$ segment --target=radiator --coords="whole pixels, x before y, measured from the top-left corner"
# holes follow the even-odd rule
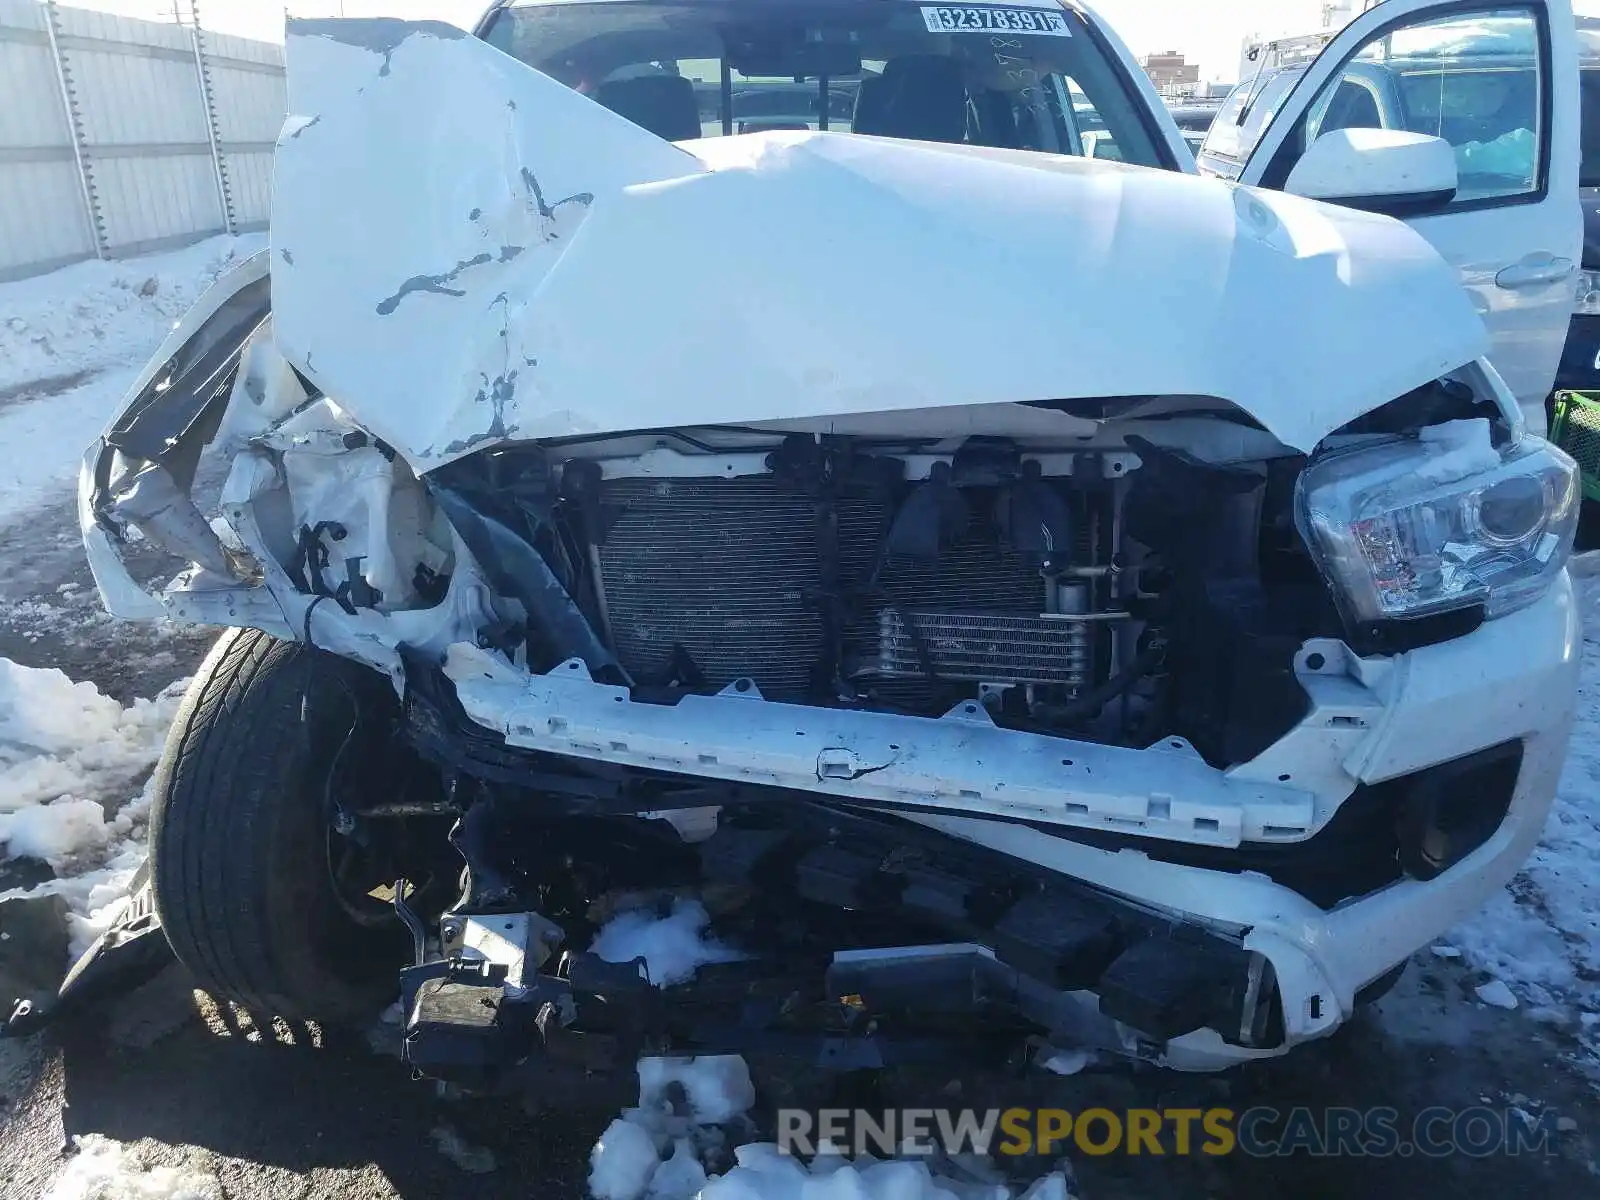
[[[768,475],[730,479],[617,479],[603,484],[602,505],[608,525],[600,550],[601,576],[616,654],[637,681],[663,680],[678,646],[713,688],[748,675],[770,699],[806,700],[823,641],[817,598],[821,577],[814,501]],[[1002,545],[997,533],[979,519],[967,536],[935,560],[879,559],[892,507],[883,497],[845,494],[834,503],[839,525],[840,574],[851,616],[845,630],[846,672],[909,680],[925,678],[913,648],[894,639],[895,609],[922,614],[949,644],[958,632],[964,648],[938,673],[947,680],[1024,680],[1077,683],[1087,669],[1082,633],[1039,622],[1043,585],[1034,566]],[[947,627],[951,621],[985,620],[986,635]]]

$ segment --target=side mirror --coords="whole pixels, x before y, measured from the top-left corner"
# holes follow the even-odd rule
[[[1284,189],[1290,193],[1358,209],[1399,216],[1420,214],[1439,208],[1453,200],[1459,183],[1454,148],[1443,138],[1397,130],[1350,128],[1325,132],[1308,147],[1288,177]]]

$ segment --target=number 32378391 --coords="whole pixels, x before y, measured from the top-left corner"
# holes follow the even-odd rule
[[[982,34],[1002,32],[1062,37],[1070,36],[1070,30],[1059,12],[1035,9],[987,7],[924,6],[921,10],[927,30],[934,33],[963,33]]]

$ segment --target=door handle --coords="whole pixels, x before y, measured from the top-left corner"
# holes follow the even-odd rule
[[[1501,270],[1495,277],[1496,285],[1505,289],[1517,289],[1561,282],[1573,274],[1576,265],[1571,259],[1551,256],[1537,253]]]

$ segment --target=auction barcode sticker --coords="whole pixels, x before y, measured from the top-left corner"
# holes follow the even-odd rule
[[[921,10],[927,30],[933,33],[1022,33],[1061,37],[1072,35],[1060,11],[1026,8],[925,6]]]

